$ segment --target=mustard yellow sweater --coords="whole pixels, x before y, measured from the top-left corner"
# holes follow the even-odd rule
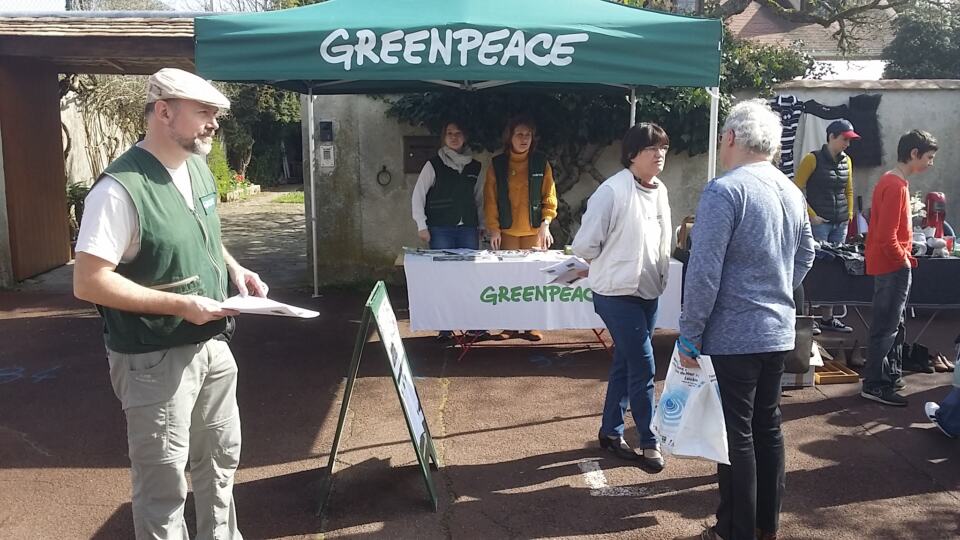
[[[528,153],[516,154],[511,152],[508,166],[509,176],[508,184],[513,222],[511,227],[500,232],[514,236],[527,236],[537,234],[540,224],[530,224],[529,212]],[[494,169],[491,163],[487,169],[484,190],[484,210],[486,226],[489,230],[500,230],[499,213],[497,202],[497,184]],[[551,166],[547,162],[543,180],[541,194],[541,207],[543,220],[552,220],[557,216],[557,195]]]

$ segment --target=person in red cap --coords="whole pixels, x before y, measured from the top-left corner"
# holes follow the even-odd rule
[[[812,230],[815,240],[820,243],[841,244],[845,242],[849,220],[853,219],[854,208],[852,162],[850,158],[845,152],[852,140],[860,138],[849,121],[841,119],[830,123],[826,130],[827,142],[820,150],[808,153],[800,162],[795,175],[795,182],[800,189],[805,191]],[[820,328],[843,333],[850,333],[853,329],[834,316],[832,306],[825,306],[821,313]]]

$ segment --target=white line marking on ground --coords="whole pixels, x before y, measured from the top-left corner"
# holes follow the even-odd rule
[[[582,461],[577,464],[582,472],[582,476],[586,484],[590,489],[591,496],[612,497],[642,497],[654,494],[653,490],[644,487],[634,486],[629,487],[609,486],[606,478],[602,470],[596,461]]]

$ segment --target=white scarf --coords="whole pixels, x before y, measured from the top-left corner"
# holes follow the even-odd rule
[[[470,163],[473,159],[471,154],[467,151],[460,153],[446,146],[442,146],[438,152],[438,154],[444,164],[460,173],[463,171],[464,167]]]

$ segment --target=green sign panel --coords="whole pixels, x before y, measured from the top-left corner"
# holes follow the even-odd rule
[[[371,321],[375,324],[391,368],[392,377],[424,480],[434,511],[439,507],[430,469],[438,469],[440,464],[414,382],[411,370],[399,331],[397,321],[388,297],[384,283],[380,281],[374,287],[365,305],[352,359],[336,432],[319,496],[318,514],[322,513],[332,489],[335,464],[345,420],[357,375],[363,350],[366,343]]]

